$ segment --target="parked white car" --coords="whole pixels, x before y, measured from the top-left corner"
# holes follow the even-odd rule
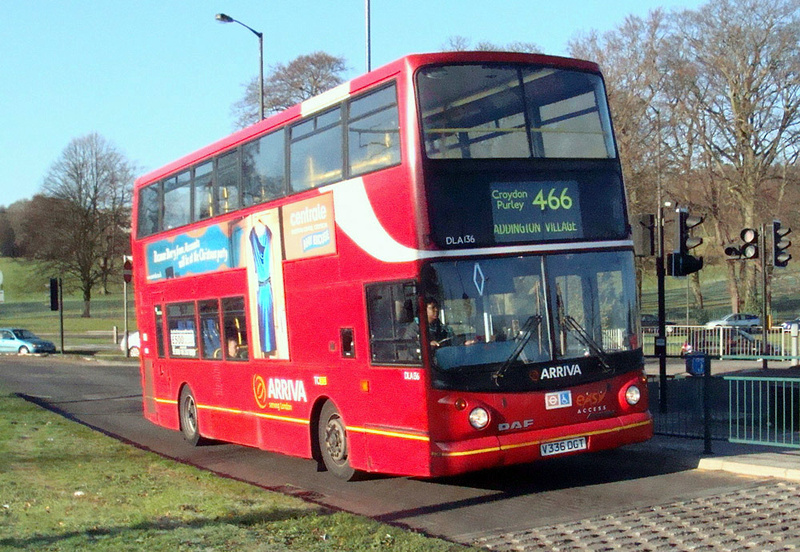
[[[705,324],[705,328],[724,327],[735,327],[740,329],[753,327],[761,325],[760,319],[757,315],[744,313],[733,313],[727,315],[720,319],[710,321]]]
[[[127,346],[129,352],[128,356],[133,357],[138,357],[140,353],[140,336],[138,331],[128,333]],[[124,336],[120,343],[120,348],[124,353],[126,350],[126,341]]]

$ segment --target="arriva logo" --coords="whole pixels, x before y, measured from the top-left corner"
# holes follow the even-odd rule
[[[579,375],[582,375],[581,367],[577,364],[567,365],[549,367],[542,370],[540,378],[543,380],[548,379],[554,379]]]
[[[270,378],[268,382],[268,398],[287,401],[302,402],[308,402],[305,388],[302,380],[293,380],[274,378]]]

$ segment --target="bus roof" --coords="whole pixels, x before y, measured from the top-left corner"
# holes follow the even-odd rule
[[[134,184],[136,189],[209,158],[225,150],[287,123],[336,104],[347,97],[373,84],[384,80],[404,70],[411,74],[417,67],[431,64],[442,63],[494,62],[538,64],[594,72],[599,72],[599,67],[596,63],[584,60],[539,54],[493,51],[458,51],[432,53],[410,54],[355,78],[329,90],[264,119],[139,177]]]

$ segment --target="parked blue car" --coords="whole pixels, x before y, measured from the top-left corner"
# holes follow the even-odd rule
[[[0,331],[0,353],[34,354],[49,353],[56,353],[55,345],[51,342],[40,338],[28,330],[15,328],[2,328]]]

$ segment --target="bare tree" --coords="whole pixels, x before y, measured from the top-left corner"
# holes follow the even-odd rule
[[[43,267],[49,274],[70,275],[76,279],[83,294],[84,304],[83,317],[89,317],[92,291],[97,284],[107,282],[109,275],[117,271],[121,257],[129,248],[128,232],[134,169],[122,153],[100,135],[94,133],[80,138],[73,139],[50,169],[45,178],[43,192],[27,204],[23,233],[27,245],[26,256],[41,261]]]
[[[672,173],[666,138],[668,132],[670,107],[665,95],[666,77],[662,64],[664,43],[670,35],[665,13],[657,9],[644,18],[629,15],[618,28],[601,35],[593,32],[575,37],[568,43],[571,56],[596,61],[603,70],[627,192],[628,208],[635,222],[638,214],[653,213],[659,208],[657,189],[662,186],[662,200],[672,197],[668,175]],[[641,258],[637,260],[638,282],[642,282],[644,273],[654,271],[653,259]]]
[[[506,51],[524,53],[542,53],[542,49],[534,43],[517,41],[512,42],[505,46],[500,46],[487,41],[481,41],[472,47],[472,41],[465,37],[459,35],[455,35],[448,38],[444,45],[440,48],[444,51],[466,51],[470,50],[483,51]]]
[[[675,39],[668,62],[676,84],[675,95],[681,97],[687,124],[693,126],[682,134],[696,136],[697,148],[690,155],[695,166],[706,174],[717,200],[726,202],[731,208],[720,210],[727,222],[718,231],[719,236],[736,234],[742,226],[756,228],[766,219],[778,214],[782,206],[774,203],[783,185],[781,167],[796,163],[800,144],[800,2],[796,0],[777,0],[767,3],[756,0],[713,0],[696,11],[686,11],[677,15]],[[730,266],[729,289],[739,288],[745,308],[754,308],[756,284],[755,263],[742,263],[739,274]]]
[[[786,215],[785,220],[796,216],[788,203],[789,183],[800,149],[800,0],[778,0],[766,3],[755,0],[712,0],[699,9],[667,14],[653,11],[645,21],[631,16],[617,29],[598,38],[595,33],[571,42],[571,54],[599,61],[604,71],[633,213],[654,212],[655,184],[660,181],[667,196],[706,216],[704,253],[707,261],[720,261],[724,244],[737,240],[742,226],[753,227],[774,216]],[[734,309],[753,306],[755,295],[755,263],[728,263],[728,284]],[[703,304],[697,275],[690,280],[699,304]]]
[[[286,65],[278,64],[273,67],[265,79],[264,95],[265,99],[265,109],[267,113],[275,113],[310,98],[336,86],[343,82],[342,74],[347,68],[345,59],[322,52],[315,52],[308,55],[301,55]],[[238,127],[242,128],[258,121],[260,104],[258,97],[259,87],[257,77],[246,84],[244,97],[235,103],[232,109]]]

